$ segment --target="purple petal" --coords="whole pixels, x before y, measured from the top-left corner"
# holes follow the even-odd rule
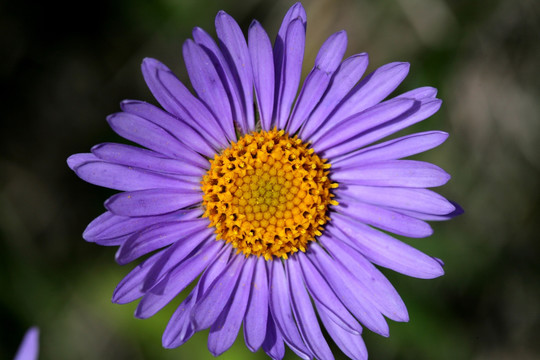
[[[208,338],[208,349],[214,356],[218,356],[230,348],[235,341],[245,314],[249,298],[251,285],[256,259],[252,256],[244,259],[243,269],[229,303],[211,327]]]
[[[328,309],[317,304],[318,313],[327,331],[332,338],[345,355],[354,360],[367,360],[368,356],[367,350],[364,342],[360,334],[354,334],[346,331],[332,321],[331,314]]]
[[[372,262],[376,264],[406,275],[419,278],[434,278],[445,274],[439,262],[408,245],[390,236],[363,224],[346,217],[339,214],[332,214],[332,225],[339,229],[348,236],[349,244],[353,246]]]
[[[387,337],[389,333],[388,325],[383,317],[363,292],[359,291],[362,287],[358,280],[350,274],[342,264],[333,260],[318,244],[311,244],[307,257],[319,268],[334,291],[341,301],[356,318],[365,326],[374,332]]]
[[[427,87],[422,87],[411,90],[396,96],[396,98],[412,98],[418,100],[423,100],[433,98],[435,98],[437,94],[437,89],[432,87],[426,86]]]
[[[183,176],[201,176],[205,173],[205,169],[187,162],[176,159],[167,158],[160,154],[152,151],[124,144],[109,143],[105,143],[94,146],[91,151],[97,157],[96,160],[102,160],[122,165],[131,166],[155,172],[175,174]]]
[[[315,137],[312,139],[313,143],[313,147],[318,154],[328,149],[327,153],[331,154],[331,156],[336,156],[342,154],[334,150],[337,144],[347,143],[349,151],[355,150],[357,147],[348,144],[354,143],[354,139],[363,132],[379,125],[397,118],[402,115],[416,111],[419,107],[420,102],[410,99],[401,99],[397,100],[393,100],[381,103],[342,121],[327,132],[319,132],[320,138]],[[347,140],[352,139],[352,141]]]
[[[301,139],[308,140],[317,131],[338,104],[353,87],[363,75],[368,65],[368,56],[365,52],[350,57],[343,62],[333,76],[327,90],[322,99],[306,121],[300,132]]]
[[[190,323],[189,314],[195,302],[198,288],[196,286],[179,306],[171,317],[163,334],[162,339],[163,347],[169,349],[175,348],[182,345],[195,333]]]
[[[15,356],[14,360],[37,360],[39,353],[39,328],[35,327],[31,327],[25,334],[23,339],[19,347]]]
[[[211,241],[208,245],[203,248],[194,256],[186,260],[166,275],[160,282],[144,295],[136,309],[135,316],[139,318],[147,318],[154,315],[166,305],[175,297],[187,286],[212,262],[223,245],[222,242]]]
[[[126,234],[128,235],[122,235],[118,237],[113,238],[99,239],[93,240],[91,241],[95,243],[102,246],[119,246],[129,239],[130,235],[131,234]]]
[[[129,225],[127,227],[121,226],[132,219],[128,217],[117,216],[108,211],[95,218],[89,225],[88,225],[83,233],[83,238],[87,241],[94,242],[98,239],[116,238],[117,237],[132,233],[133,231]],[[117,227],[120,224],[120,232],[118,233],[112,232],[112,235],[107,234],[103,236],[102,233],[107,231],[108,229]],[[152,224],[160,220],[152,219],[147,223]],[[146,224],[141,226],[142,229]]]
[[[320,139],[326,133],[342,121],[365,110],[377,104],[389,95],[402,81],[408,72],[409,68],[409,63],[392,63],[381,67],[363,79],[344,99],[336,108],[330,116],[325,120],[324,125],[309,139],[314,142]]]
[[[80,154],[75,154],[68,157],[67,162],[68,165],[71,170],[73,170],[84,163],[99,160],[94,154],[90,153],[78,153]]]
[[[204,169],[208,168],[208,161],[192,150],[180,142],[165,130],[151,122],[138,116],[123,112],[108,116],[107,120],[111,127],[116,133],[125,138],[164,155],[197,165]]]
[[[184,239],[204,230],[208,227],[208,221],[205,219],[197,219],[199,220],[179,221],[164,223],[159,223],[133,235],[125,242],[121,245],[116,254],[115,259],[121,265],[126,264],[148,253],[166,246],[178,241],[188,241]],[[210,236],[211,230],[198,235]]]
[[[204,292],[192,311],[191,316],[192,322],[196,331],[208,328],[215,322],[226,305],[234,289],[240,275],[240,272],[245,261],[241,255],[233,258],[230,262],[225,270],[211,285],[206,292]]]
[[[105,207],[113,213],[122,216],[147,216],[164,214],[193,205],[202,201],[202,193],[195,191],[187,191],[175,189],[148,189],[136,191],[119,193],[112,196],[105,203]]]
[[[315,61],[315,66],[305,81],[287,127],[288,133],[296,133],[297,131],[306,120],[310,114],[320,101],[328,86],[333,74],[339,66],[346,49],[347,43],[347,36],[345,31],[341,31],[330,36],[321,47]]]
[[[320,69],[326,72],[334,72],[338,68],[345,53],[347,45],[347,33],[343,30],[333,34],[324,42],[319,51],[315,60],[315,67]]]
[[[301,19],[305,25],[307,21],[307,16],[305,10],[300,2],[297,2],[289,8],[283,19],[279,30],[276,39],[276,48],[280,44],[282,45],[285,41],[287,31],[288,27],[292,21],[298,18]]]
[[[294,109],[291,118],[286,127],[286,131],[292,134],[296,133],[297,131],[306,120],[311,112],[319,102],[329,83],[331,75],[318,68],[314,68],[307,77],[300,93]]]
[[[289,289],[291,296],[291,301],[293,312],[295,316],[298,328],[306,344],[317,359],[333,359],[332,353],[325,340],[317,321],[317,317],[314,310],[309,296],[305,288],[301,273],[301,269],[298,263],[296,256],[293,256],[286,261]]]
[[[73,170],[80,178],[92,184],[117,190],[124,191],[132,191],[156,188],[171,188],[189,191],[200,191],[200,185],[195,183],[168,176],[155,173],[136,168],[99,161],[98,161],[81,164]]]
[[[459,204],[452,201],[448,201],[455,209],[451,212],[447,214],[443,215],[437,215],[407,210],[398,210],[403,214],[423,220],[432,221],[444,221],[449,220],[464,213],[464,211]]]
[[[327,156],[329,157],[339,156],[367,145],[379,140],[398,131],[408,127],[416,123],[424,120],[434,114],[441,107],[441,100],[437,99],[424,102],[421,103],[420,108],[415,111],[410,113],[408,112],[403,115],[372,128],[360,135],[352,141],[345,143],[328,151]]]
[[[269,294],[267,273],[265,263],[266,260],[260,256],[257,260],[254,277],[253,279],[248,307],[244,319],[244,337],[246,345],[252,352],[256,352],[264,342],[267,328],[268,306],[268,298]]]
[[[142,290],[147,291],[157,284],[169,271],[187,259],[188,259],[194,254],[198,253],[198,250],[204,248],[211,242],[215,242],[215,238],[212,229],[206,229],[185,238],[172,244],[171,246],[164,250],[160,261],[153,265],[146,276],[142,285]]]
[[[283,359],[285,352],[285,348],[283,340],[281,335],[277,329],[272,317],[271,312],[269,312],[266,330],[266,336],[262,345],[262,347],[266,354],[275,360],[279,360]]]
[[[406,307],[399,295],[389,281],[384,277],[382,273],[378,270],[361,254],[338,238],[335,237],[338,230],[332,232],[332,236],[322,236],[320,239],[324,247],[333,255],[334,259],[344,265],[345,268],[363,284],[363,289],[369,296],[373,303],[383,315],[395,321],[407,322],[409,319]]]
[[[201,293],[204,293],[208,287],[223,270],[227,264],[230,253],[230,247],[222,247],[220,254],[216,260],[205,271],[201,277],[197,285],[175,312],[171,318],[163,335],[163,343],[165,348],[174,348],[184,344],[195,332],[190,317],[191,311]]]
[[[193,150],[208,157],[213,157],[215,150],[203,136],[182,120],[166,112],[155,106],[145,102],[133,100],[124,100],[121,104],[121,108],[126,112],[143,118],[153,123],[169,132],[177,139]]]
[[[430,190],[424,189],[393,187],[377,187],[357,185],[348,185],[340,188],[339,193],[343,197],[356,199],[365,203],[402,210],[407,210],[429,214],[444,215],[452,212],[456,209],[447,199]]]
[[[427,132],[417,133],[405,136],[365,148],[354,153],[349,156],[342,158],[332,162],[334,169],[344,167],[353,167],[362,164],[384,160],[394,160],[399,159],[427,151],[440,145],[448,138],[448,134],[441,131],[429,131]]]
[[[276,92],[276,96],[274,110],[274,114],[276,118],[276,124],[279,130],[285,128],[291,109],[293,103],[295,99],[300,81],[304,53],[305,37],[305,25],[301,18],[291,21],[287,29],[283,55],[281,59],[276,59],[279,54],[275,51],[274,56],[275,63],[281,60],[281,67],[276,67],[276,83],[280,85]]]
[[[248,128],[246,120],[246,110],[237,74],[233,73],[232,69],[221,50],[211,36],[201,28],[197,27],[193,29],[192,35],[195,41],[207,54],[215,67],[228,94],[234,119],[238,124],[242,130],[242,132],[246,132]]]
[[[234,133],[234,126],[231,107],[223,84],[212,62],[206,53],[193,40],[189,39],[184,43],[183,50],[183,55],[187,71],[194,89],[198,95],[208,106],[213,112],[214,116],[219,118],[228,136],[229,140],[233,141],[237,138]]]
[[[274,96],[274,62],[271,42],[267,34],[261,25],[257,21],[253,21],[249,28],[248,37],[248,44],[250,53],[254,85],[257,98],[258,110],[259,110],[262,129],[267,131],[271,129],[272,125],[272,120]]]
[[[337,169],[332,172],[332,180],[342,183],[349,184],[379,186],[398,186],[418,188],[433,187],[444,185],[450,179],[450,175],[440,168],[429,163],[425,162],[410,160],[388,160],[369,164],[361,165],[348,169]]]
[[[313,140],[314,141],[322,134],[333,127],[344,119],[346,119],[353,115],[357,114],[380,102],[396,89],[406,76],[410,67],[408,63],[398,62],[384,65],[365,77],[343,100],[330,117],[326,120],[324,125],[317,133]]]
[[[222,128],[214,116],[208,109],[199,99],[192,95],[189,91],[165,65],[154,59],[146,58],[142,64],[142,69],[143,75],[148,86],[159,103],[170,113],[182,119],[210,141],[215,148],[225,147],[228,142]]]
[[[291,310],[289,289],[288,284],[283,267],[280,261],[273,261],[268,265],[271,266],[270,275],[270,308],[278,330],[291,349],[300,357],[307,360],[312,358],[311,352],[306,347],[299,333]]]
[[[307,259],[306,255],[303,253],[298,255],[302,269],[302,271],[306,285],[311,295],[320,305],[325,307],[330,313],[332,320],[346,331],[359,334],[362,333],[362,328],[356,319],[352,316],[333,291],[324,278],[311,262]]]
[[[146,276],[154,264],[160,259],[163,252],[159,252],[152,255],[137,266],[124,277],[116,287],[113,293],[112,302],[118,304],[127,304],[143,296],[146,293],[140,288]]]
[[[288,10],[283,20],[275,40],[273,49],[274,57],[275,70],[276,100],[282,91],[280,89],[283,84],[281,82],[282,74],[284,66],[285,51],[286,45],[286,39],[288,30],[292,21],[299,19],[306,28],[307,17],[306,13],[301,3],[297,2]]]
[[[404,215],[398,212],[365,203],[356,201],[349,198],[341,197],[337,200],[341,203],[337,208],[338,212],[354,219],[360,222],[365,223],[396,234],[416,238],[429,237],[433,232],[429,224],[421,220]]]
[[[199,217],[202,213],[201,209],[194,209],[190,210],[182,210],[170,214],[159,216],[138,217],[134,218],[115,215],[108,211],[104,213],[95,219],[88,225],[83,234],[83,238],[87,241],[96,242],[99,240],[111,239],[130,234],[160,222],[184,220],[187,220]]]
[[[221,10],[217,15],[215,21],[216,30],[220,45],[225,57],[228,61],[231,68],[239,80],[239,86],[241,94],[241,99],[243,100],[245,131],[253,131],[255,128],[255,121],[253,111],[253,77],[250,56],[246,41],[241,29],[235,20],[229,15]]]
[[[201,299],[213,283],[215,279],[221,275],[230,264],[232,256],[235,256],[235,250],[230,244],[224,246],[221,251],[217,259],[206,269],[204,273],[199,280],[197,287],[200,289],[197,296],[197,301]]]

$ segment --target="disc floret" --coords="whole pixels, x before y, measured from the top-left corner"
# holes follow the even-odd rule
[[[337,205],[330,190],[338,186],[329,179],[330,165],[296,136],[291,137],[282,130],[256,132],[245,135],[211,160],[211,168],[203,178],[202,182],[204,213],[216,230],[216,238],[224,240],[246,255],[264,256],[267,261],[274,256],[286,259],[291,254],[298,251],[305,251],[309,241],[314,241],[316,236],[320,236],[324,225],[329,219],[327,215],[329,205]]]

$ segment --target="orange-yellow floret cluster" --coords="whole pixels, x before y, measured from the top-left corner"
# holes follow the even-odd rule
[[[267,261],[274,256],[286,259],[291,254],[299,250],[305,251],[308,243],[320,235],[324,224],[329,220],[327,213],[329,205],[337,205],[330,190],[338,186],[329,179],[329,165],[296,136],[291,137],[283,131],[272,130],[256,132],[245,135],[211,160],[211,167],[202,182],[204,213],[216,230],[217,240],[222,239],[232,244],[238,251],[248,255],[264,256]]]

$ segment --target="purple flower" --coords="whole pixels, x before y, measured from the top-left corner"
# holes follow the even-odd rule
[[[26,333],[14,359],[15,360],[34,360],[38,359],[39,347],[39,329],[36,327],[31,327]]]
[[[402,159],[436,147],[446,140],[448,134],[438,131],[423,132],[372,144],[433,115],[441,105],[433,87],[419,88],[386,100],[408,73],[408,63],[389,63],[361,79],[368,64],[367,53],[354,55],[342,61],[348,39],[344,30],[330,36],[320,49],[314,65],[299,92],[305,38],[306,14],[299,2],[287,12],[274,44],[256,20],[249,27],[247,42],[235,20],[223,11],[216,16],[217,44],[203,29],[195,28],[192,39],[185,41],[182,52],[195,95],[190,92],[165,65],[152,58],[142,61],[143,76],[162,109],[144,102],[129,100],[121,103],[122,111],[107,118],[115,133],[145,148],[111,143],[96,145],[90,153],[72,155],[67,162],[80,178],[93,184],[122,191],[104,202],[107,211],[92,222],[83,233],[85,240],[106,246],[119,246],[115,260],[122,265],[147,255],[117,286],[112,300],[120,305],[140,299],[135,315],[143,319],[154,315],[199,277],[198,282],[174,313],[163,335],[163,347],[179,347],[198,331],[209,328],[208,347],[211,353],[219,356],[233,344],[243,322],[245,343],[252,352],[262,348],[273,359],[283,358],[286,344],[301,358],[332,359],[332,354],[322,332],[321,324],[346,355],[354,359],[368,358],[361,334],[364,327],[388,337],[387,318],[397,321],[408,321],[407,310],[400,296],[376,266],[381,266],[417,278],[433,278],[443,275],[442,262],[390,236],[388,232],[415,238],[429,237],[433,232],[426,220],[447,220],[458,211],[454,205],[428,188],[444,185],[451,177],[437,166],[421,161]]]

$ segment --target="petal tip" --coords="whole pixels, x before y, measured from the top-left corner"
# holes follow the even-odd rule
[[[301,2],[299,1],[295,3],[291,8],[292,11],[293,7],[295,9],[300,9],[304,11],[305,13],[305,10]]]
[[[192,33],[194,37],[196,37],[195,34],[204,33],[206,32],[201,28],[202,27],[196,26],[192,29]]]
[[[406,68],[407,70],[410,69],[410,63],[408,62],[398,62],[397,64],[398,66]]]
[[[141,64],[141,67],[148,67],[153,66],[159,61],[153,58],[148,57],[144,57]]]
[[[454,208],[454,210],[446,215],[447,216],[451,218],[458,216],[465,213],[464,209],[457,203],[453,201],[449,201],[452,205]],[[448,176],[450,176],[449,174]]]
[[[146,75],[146,73],[152,70],[157,71],[159,70],[164,71],[170,71],[165,65],[158,60],[153,58],[147,57],[143,59],[141,66],[143,73],[143,75]]]
[[[335,37],[345,38],[341,41],[347,41],[348,36],[346,30],[341,30],[332,35]]]
[[[223,10],[220,10],[216,15],[215,21],[216,25],[216,27],[218,26],[217,22],[225,20],[226,21],[230,19],[234,20],[228,13]]]
[[[139,303],[139,307],[138,305],[134,313],[134,317],[138,318],[139,319],[145,319],[149,317],[149,316],[145,315],[143,310],[141,310],[140,305],[142,303]]]
[[[434,279],[442,276],[445,274],[444,267],[443,269],[444,263],[440,259],[433,257],[432,258],[434,261],[433,265],[429,274],[425,274],[427,275],[423,277],[426,279]]]
[[[111,114],[106,117],[106,121],[111,125],[115,122],[117,117],[118,117],[119,113],[114,113],[112,114]]]
[[[131,105],[142,104],[146,103],[144,101],[129,99],[125,99],[120,102],[120,108],[124,111],[125,107],[127,107]]]
[[[118,264],[122,266],[127,264],[133,260],[132,258],[129,258],[129,250],[126,250],[125,246],[120,246],[116,252],[115,255],[115,260]],[[121,245],[125,245],[125,242],[124,244]]]
[[[93,234],[92,227],[91,229],[89,224],[86,229],[83,232],[82,237],[85,241],[93,243],[95,242],[95,234]]]
[[[249,26],[249,30],[250,29],[254,27],[259,27],[260,25],[259,20],[258,22],[255,18],[254,21],[253,19]]]
[[[73,154],[66,159],[66,162],[68,166],[71,170],[75,170],[75,167],[81,163],[79,157],[80,159],[80,155],[78,154]]]

